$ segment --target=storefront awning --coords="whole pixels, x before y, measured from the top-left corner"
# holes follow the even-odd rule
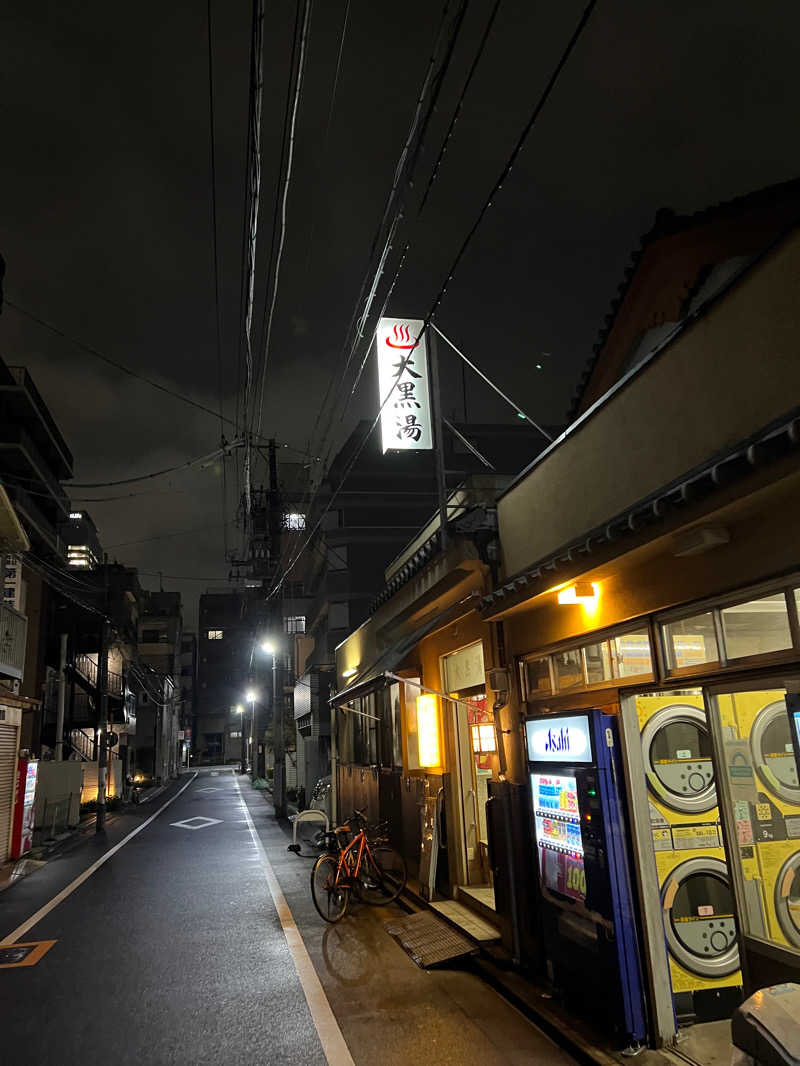
[[[405,659],[422,639],[438,628],[462,616],[465,612],[477,606],[478,598],[471,595],[465,599],[430,617],[418,628],[402,637],[382,653],[379,658],[357,676],[348,686],[332,696],[328,702],[333,706],[342,706],[358,698],[369,694],[395,682],[393,674],[402,664]]]

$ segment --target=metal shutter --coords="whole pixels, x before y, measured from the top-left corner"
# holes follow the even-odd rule
[[[16,764],[17,760],[18,730],[16,725],[0,722],[0,863],[5,862],[8,857]]]

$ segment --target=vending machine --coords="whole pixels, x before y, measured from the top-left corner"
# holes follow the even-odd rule
[[[526,718],[526,738],[533,821],[533,833],[543,911],[542,931],[554,983],[576,1011],[583,1009],[597,1021],[603,1021],[620,1042],[636,1046],[646,1038],[646,1009],[643,987],[641,954],[628,855],[626,821],[616,719],[595,709],[563,716],[541,715]]]
[[[11,858],[20,858],[32,849],[34,821],[34,809],[39,761],[21,757],[18,761],[18,769],[10,852]]]

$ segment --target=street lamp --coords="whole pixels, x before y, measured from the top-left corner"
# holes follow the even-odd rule
[[[244,732],[244,708],[242,704],[237,704],[235,707],[235,711],[240,717],[240,730],[241,752],[241,772],[243,775],[246,771],[246,756]]]
[[[252,749],[253,741],[253,735],[255,727],[255,703],[259,695],[256,689],[250,687],[245,694],[245,700],[251,704],[250,736],[248,737],[249,759],[254,778],[255,776],[255,754]]]
[[[261,652],[272,656],[272,715],[273,737],[274,766],[273,789],[273,801],[276,817],[286,817],[285,764],[283,708],[279,702],[278,669],[278,648],[275,643],[269,640],[264,640],[260,645]]]

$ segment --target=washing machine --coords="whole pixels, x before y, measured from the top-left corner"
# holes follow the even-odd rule
[[[706,1020],[728,1016],[740,1000],[741,977],[734,902],[720,829],[709,728],[701,694],[678,696],[643,696],[636,699],[650,806],[650,816],[674,999],[677,1015]]]
[[[750,815],[761,880],[762,900],[767,936],[777,943],[796,948],[800,947],[800,783],[789,718],[782,690],[738,693],[730,697],[739,737],[748,740],[757,791]]]

